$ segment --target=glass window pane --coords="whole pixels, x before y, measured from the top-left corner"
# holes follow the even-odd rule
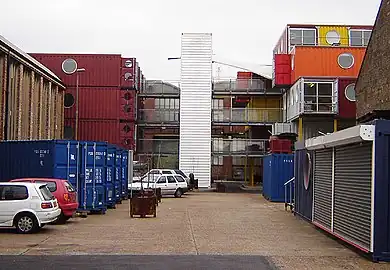
[[[359,30],[351,30],[350,33],[351,46],[360,46],[364,45],[362,43],[362,32]]]
[[[319,83],[318,86],[318,95],[321,96],[332,96],[333,90],[333,84],[331,83]]]
[[[155,101],[155,107],[157,110],[160,106],[158,105],[160,105],[159,101],[160,100],[156,98]]]
[[[176,179],[172,176],[168,176],[167,179],[168,179],[168,183],[175,183],[176,185]]]
[[[290,32],[290,44],[293,45],[301,45],[302,43],[302,30],[297,30],[291,29]]]
[[[316,43],[316,36],[315,38],[316,33],[314,29],[312,30],[303,30],[303,44],[306,45],[315,45]]]
[[[159,101],[159,108],[162,109],[164,108],[164,99],[160,98]]]
[[[368,45],[371,35],[371,31],[364,31],[363,34],[364,44],[362,45],[366,46]]]
[[[316,83],[305,83],[304,86],[304,110],[307,111],[316,111],[317,109],[317,85]]]

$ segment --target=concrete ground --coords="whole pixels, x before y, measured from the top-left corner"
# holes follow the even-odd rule
[[[283,204],[270,203],[257,194],[245,194],[192,192],[182,198],[163,198],[157,209],[157,218],[130,218],[128,212],[128,201],[126,201],[115,210],[109,210],[106,215],[91,215],[86,218],[75,218],[65,225],[47,226],[39,233],[31,235],[18,235],[9,230],[0,230],[0,254],[5,255],[116,255],[120,254],[133,255],[196,255],[189,258],[195,258],[200,255],[256,255],[270,264],[259,269],[390,269],[390,264],[375,264],[360,256],[352,250],[318,230],[306,222],[295,217],[290,212],[285,212]]]

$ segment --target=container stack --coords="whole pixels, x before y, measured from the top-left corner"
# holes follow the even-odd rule
[[[69,140],[104,141],[114,145],[128,149],[134,150],[135,144],[136,100],[136,92],[141,88],[143,75],[139,66],[135,58],[123,58],[119,55],[97,54],[30,54],[35,58],[49,68],[62,79],[67,88],[64,100],[65,109],[64,130],[64,138]],[[77,63],[77,69],[86,69],[69,75],[64,72],[62,65],[66,59],[74,59]]]

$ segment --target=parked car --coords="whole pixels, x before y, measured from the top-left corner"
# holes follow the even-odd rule
[[[79,206],[77,199],[77,193],[73,186],[68,181],[63,179],[41,178],[24,178],[20,179],[14,179],[9,182],[21,182],[42,183],[46,183],[50,192],[54,194],[54,195],[58,201],[59,206],[61,210],[61,214],[57,221],[59,223],[64,223],[74,215]]]
[[[161,192],[162,196],[173,195],[178,198],[188,191],[188,186],[186,180],[180,175],[166,174],[158,175],[153,178],[155,180],[149,182],[145,181],[142,181],[142,188],[161,188]],[[133,194],[139,192],[141,189],[141,181],[137,182],[133,182],[131,185],[129,182],[129,191],[133,193]]]
[[[57,198],[51,193],[46,184],[40,183],[27,183],[19,182],[17,183],[5,182],[0,184],[0,227],[16,227],[17,233],[31,233],[36,232],[46,224],[53,222],[60,216],[61,210],[58,206]]]
[[[189,178],[182,170],[176,169],[151,169],[147,174],[142,177],[143,178],[146,176],[152,176],[152,178],[156,176],[157,175],[167,174],[180,175],[185,179],[188,185],[190,184],[189,182]],[[139,180],[139,178],[136,179]]]

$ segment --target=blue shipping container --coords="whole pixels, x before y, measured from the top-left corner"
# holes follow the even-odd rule
[[[78,193],[79,210],[96,211],[105,211],[105,193],[103,188],[105,181],[105,163],[104,161],[105,143],[86,142],[57,140],[43,140],[39,141],[8,141],[0,143],[0,152],[3,156],[0,160],[0,181],[5,182],[17,178],[52,178],[67,179],[76,189]]]
[[[121,182],[122,166],[122,149],[118,147],[116,147],[115,150],[115,182],[114,180],[115,195],[116,203],[121,203],[122,199],[122,186]]]
[[[128,169],[129,155],[129,151],[123,149],[122,153],[122,157],[121,176],[121,195],[122,199],[128,199]]]
[[[294,154],[271,154],[263,158],[263,196],[268,200],[274,202],[285,202],[285,196],[284,183],[293,178],[294,174]]]
[[[115,189],[115,163],[116,147],[113,145],[108,144],[107,149],[107,161],[106,166],[107,164],[106,173],[106,202],[108,207],[113,208],[114,208],[116,204]]]

